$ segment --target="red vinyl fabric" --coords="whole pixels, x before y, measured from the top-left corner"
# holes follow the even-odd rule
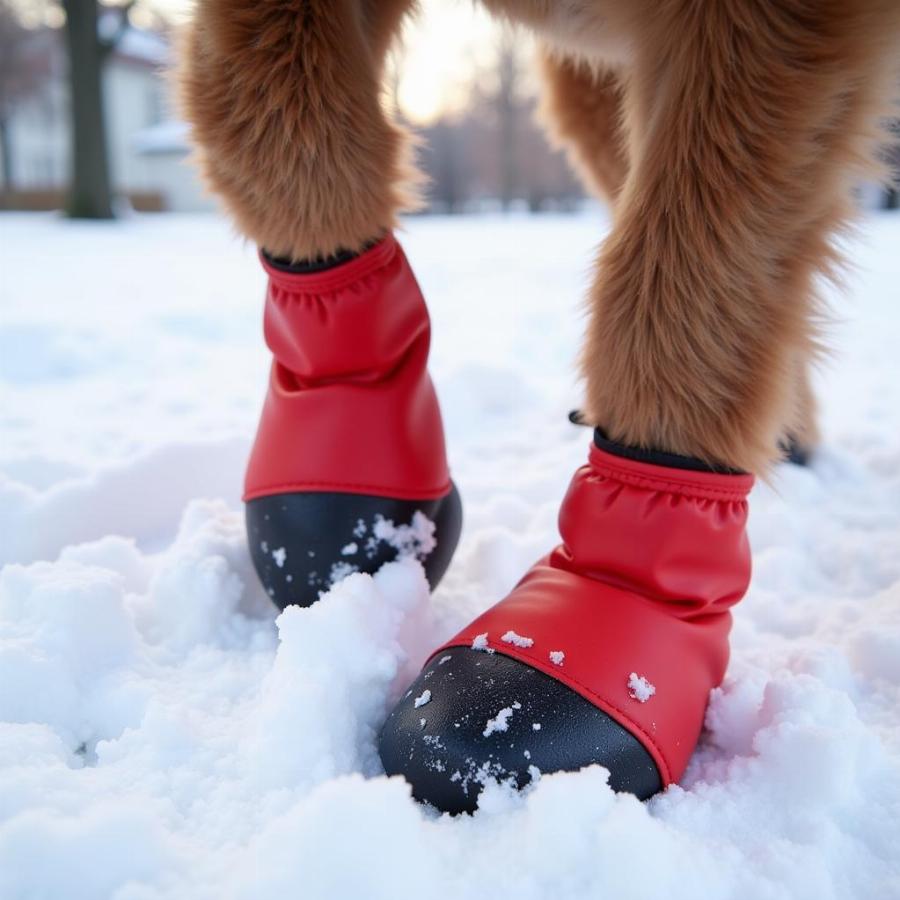
[[[561,507],[559,522],[562,543],[530,569],[512,592],[437,651],[456,646],[477,646],[510,656],[557,679],[607,713],[639,739],[653,757],[665,785],[681,778],[700,733],[710,690],[722,681],[729,656],[730,608],[746,593],[752,565],[745,527],[752,476],[691,471],[648,464],[608,454],[592,444],[588,463],[576,472]]]
[[[269,277],[264,312],[264,335],[274,358],[261,420],[246,473],[244,499],[289,492],[318,491],[358,493],[402,499],[435,499],[451,490],[441,417],[434,389],[426,368],[430,341],[430,322],[422,294],[400,245],[391,234],[359,256],[332,269],[310,274],[285,273],[261,258]]]

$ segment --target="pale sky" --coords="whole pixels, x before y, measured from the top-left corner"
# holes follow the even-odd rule
[[[412,119],[423,123],[438,116],[442,110],[452,109],[459,104],[460,95],[466,91],[475,71],[491,64],[497,38],[498,26],[484,10],[469,0],[422,0],[422,13],[406,25],[400,55],[401,74],[398,95],[399,102],[404,112]]]

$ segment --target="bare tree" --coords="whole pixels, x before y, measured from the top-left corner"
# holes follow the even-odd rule
[[[112,196],[102,78],[105,60],[117,43],[128,24],[128,15],[133,3],[114,8],[119,18],[119,26],[110,38],[101,38],[98,27],[101,8],[97,0],[61,0],[66,16],[66,38],[68,47],[72,144],[72,177],[67,212],[71,218],[113,218]]]
[[[465,94],[465,106],[443,116],[423,130],[426,146],[421,155],[421,161],[430,182],[429,197],[433,211],[456,212],[473,208],[498,205],[506,211],[516,202],[525,202],[530,210],[537,212],[549,208],[570,209],[584,196],[581,186],[570,170],[562,154],[552,149],[535,121],[536,95],[525,70],[521,42],[510,29],[500,34],[493,59],[489,67],[480,68]]]
[[[10,133],[10,121],[15,106],[39,90],[46,73],[34,64],[27,53],[30,33],[22,24],[10,0],[0,0],[0,153],[2,157],[2,181],[0,185],[4,191],[12,189],[13,173],[12,143]]]
[[[466,125],[465,121],[454,121],[443,117],[426,130],[427,140],[421,157],[429,180],[429,196],[432,208],[443,213],[454,213],[460,211],[465,198],[467,180],[465,171],[466,159],[464,151]]]
[[[495,98],[499,147],[500,177],[500,200],[504,212],[509,209],[518,192],[518,158],[517,145],[519,110],[520,103],[518,94],[519,64],[516,36],[511,26],[505,25],[500,34],[497,62],[497,89]]]

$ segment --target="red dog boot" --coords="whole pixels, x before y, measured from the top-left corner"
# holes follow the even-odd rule
[[[709,691],[722,680],[727,664],[731,606],[743,596],[750,577],[750,555],[745,530],[751,475],[716,473],[696,461],[664,454],[648,454],[611,444],[597,433],[588,463],[576,472],[560,511],[561,545],[535,564],[510,594],[437,651],[386,721],[378,741],[386,773],[406,776],[416,797],[450,813],[473,810],[483,782],[496,778],[522,788],[539,771],[575,770],[596,762],[609,769],[611,787],[646,798],[681,777],[700,733]]]
[[[246,524],[251,556],[264,587],[277,605],[308,605],[340,578],[354,571],[372,572],[399,554],[417,554],[433,588],[450,563],[462,527],[460,498],[448,474],[441,414],[427,368],[431,326],[421,293],[400,245],[390,235],[360,255],[326,270],[299,273],[261,257],[269,278],[265,307],[265,338],[274,356],[268,392],[245,481]]]

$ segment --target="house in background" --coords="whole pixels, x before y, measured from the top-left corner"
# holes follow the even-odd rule
[[[115,193],[138,209],[193,211],[213,209],[213,199],[205,195],[196,172],[190,164],[185,125],[172,120],[169,85],[165,71],[171,52],[167,39],[161,34],[127,27],[108,59],[103,74],[111,178]],[[67,60],[64,37],[60,29],[36,29],[29,38],[28,61],[40,74],[39,86],[15,106],[8,120],[9,180],[0,207],[57,208],[63,203],[70,176],[70,138]]]
[[[187,212],[215,209],[215,203],[210,194],[206,192],[198,176],[196,168],[190,164],[191,148],[188,141],[188,125],[184,122],[170,118],[141,130],[133,136],[132,149],[139,160],[141,173],[148,184],[158,185],[164,197],[164,208],[169,211]]]

